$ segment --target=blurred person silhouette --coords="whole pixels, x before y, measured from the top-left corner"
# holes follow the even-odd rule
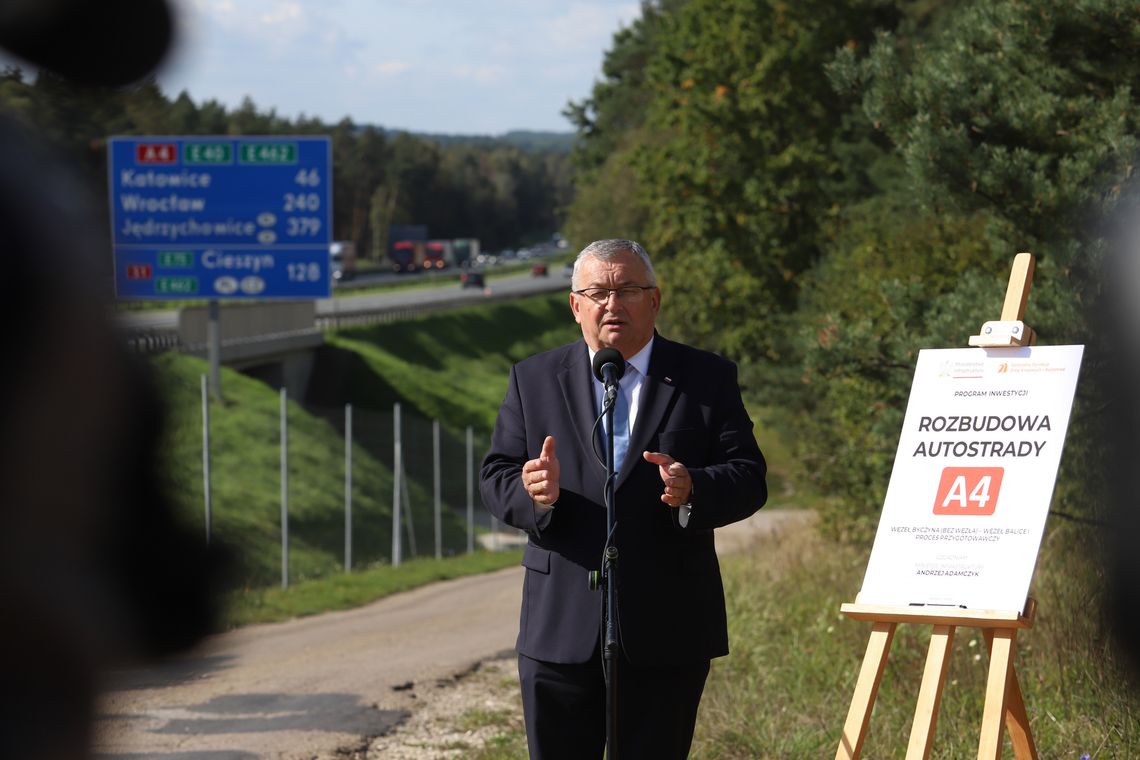
[[[14,759],[88,757],[98,684],[110,668],[143,662],[187,648],[215,627],[214,593],[220,566],[198,531],[180,524],[160,462],[163,408],[157,388],[142,363],[128,355],[113,331],[107,302],[107,232],[98,223],[93,198],[63,160],[25,128],[0,113],[0,311],[6,329],[0,387],[0,754]],[[0,45],[31,63],[84,84],[121,85],[139,78],[154,67],[172,39],[171,12],[162,1],[89,3],[82,0],[0,0]]]
[[[1140,550],[1140,421],[1140,183],[1134,182],[1110,223],[1109,238],[1111,243],[1103,274],[1103,297],[1096,312],[1106,361],[1097,374],[1107,399],[1104,434],[1108,460],[1108,495],[1110,499],[1107,534],[1107,593],[1109,612],[1118,644],[1131,666],[1134,686],[1140,689]]]

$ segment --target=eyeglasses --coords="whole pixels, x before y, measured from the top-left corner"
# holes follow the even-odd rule
[[[615,294],[619,302],[631,303],[640,300],[646,291],[653,290],[657,286],[625,286],[615,289],[595,287],[571,291],[576,294],[585,297],[598,304],[603,304],[609,301],[610,294]]]

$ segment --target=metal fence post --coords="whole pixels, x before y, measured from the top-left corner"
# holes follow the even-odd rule
[[[287,417],[287,389],[283,387],[280,390],[280,471],[281,493],[281,534],[282,550],[281,554],[282,588],[288,588],[288,440]]]
[[[353,483],[352,462],[352,404],[345,404],[345,492],[344,496],[345,512],[345,530],[344,563],[345,573],[351,572],[352,562],[352,489]]]
[[[202,453],[203,463],[203,478],[204,498],[206,543],[210,544],[212,529],[211,457],[210,450],[210,423],[208,378],[203,373],[201,380],[202,425],[203,445]]]
[[[418,552],[414,522],[414,514],[410,497],[409,480],[407,473],[403,472],[401,477],[402,499],[401,519],[404,527],[404,535],[407,540],[408,556],[413,559],[418,558]]]
[[[466,460],[467,480],[466,503],[467,531],[467,553],[471,554],[474,550],[474,504],[473,493],[474,489],[473,460],[473,428],[469,425],[466,429]]]
[[[400,512],[402,489],[402,480],[401,419],[401,404],[396,402],[393,409],[393,442],[394,446],[393,461],[392,543],[392,567],[399,566],[401,561]]]
[[[435,557],[437,560],[442,558],[441,491],[440,431],[439,419],[433,419],[433,471],[434,517]]]

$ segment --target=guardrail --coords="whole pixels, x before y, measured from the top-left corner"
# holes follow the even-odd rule
[[[223,359],[234,349],[238,349],[245,359],[257,353],[259,345],[270,353],[280,353],[283,339],[300,339],[307,344],[315,337],[326,331],[397,322],[489,303],[502,302],[565,289],[566,283],[552,276],[533,290],[526,291],[485,289],[482,296],[471,297],[471,291],[454,291],[454,297],[446,300],[435,299],[417,303],[356,305],[352,302],[365,299],[349,298],[332,300],[314,314],[312,327],[282,331],[275,330],[256,335],[247,335],[222,339]],[[150,354],[168,351],[198,354],[206,351],[203,341],[184,337],[180,319],[171,319],[168,324],[134,327],[120,322],[120,332],[128,349],[138,354]]]
[[[183,351],[184,347],[181,338],[176,328],[157,330],[153,329],[143,330],[132,330],[128,328],[120,328],[120,332],[124,335],[124,343],[130,352],[142,354],[150,354],[168,351]]]
[[[318,313],[315,319],[317,327],[324,330],[332,330],[388,323],[418,318],[431,314],[457,310],[485,304],[513,300],[552,291],[565,289],[565,284],[551,280],[551,287],[525,293],[485,291],[484,296],[479,299],[466,298],[461,300],[425,302],[417,304],[359,309],[347,309],[339,308],[331,312]]]

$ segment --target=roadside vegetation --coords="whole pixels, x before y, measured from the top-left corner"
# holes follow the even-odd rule
[[[557,294],[453,311],[408,321],[342,331],[327,336],[332,347],[353,357],[338,378],[334,395],[372,409],[388,409],[398,400],[425,418],[437,418],[451,431],[458,432],[468,425],[485,434],[490,432],[506,390],[510,367],[527,356],[580,338],[580,333],[570,314],[566,294]]]
[[[484,453],[511,363],[544,348],[573,340],[576,333],[562,294],[487,305],[403,322],[331,333],[314,375],[315,398],[288,401],[289,451],[289,589],[281,589],[279,391],[256,378],[222,367],[223,402],[211,399],[212,538],[232,548],[237,559],[228,620],[231,625],[276,620],[360,604],[433,580],[495,569],[518,562],[517,552],[466,554],[466,427],[473,427],[476,469]],[[205,531],[200,384],[206,361],[169,352],[154,359],[171,413],[167,467],[188,521]],[[392,406],[402,404],[406,472],[414,531],[404,537],[404,559],[412,558],[412,538],[419,558],[391,568]],[[344,574],[344,403],[353,403],[353,574]],[[441,459],[444,465],[441,560],[423,559],[434,554],[431,419],[441,420]],[[476,490],[477,519],[483,523],[483,510]]]
[[[268,623],[331,611],[359,607],[395,593],[409,590],[431,583],[458,577],[489,572],[518,564],[521,560],[521,550],[496,551],[478,551],[470,555],[459,555],[442,559],[424,558],[407,561],[396,567],[376,565],[354,573],[340,573],[321,578],[302,581],[286,589],[275,587],[246,588],[236,593],[229,605],[226,622],[232,627],[256,623]]]
[[[746,392],[784,438],[801,477],[790,479],[795,494],[812,485],[820,528],[786,536],[724,563],[735,653],[712,671],[693,757],[790,758],[833,756],[869,625],[839,618],[838,607],[858,591],[889,478],[916,356],[923,347],[962,347],[984,320],[996,318],[1013,255],[1032,250],[1039,262],[1026,317],[1044,344],[1085,343],[1084,366],[1033,590],[1039,604],[1037,625],[1019,636],[1018,668],[1041,757],[1130,758],[1140,756],[1138,688],[1125,669],[1108,620],[1122,581],[1108,570],[1135,555],[1135,532],[1121,540],[1108,486],[1134,477],[1134,448],[1117,471],[1114,427],[1134,418],[1126,396],[1112,397],[1104,388],[1118,338],[1099,312],[1113,278],[1106,264],[1121,253],[1121,222],[1133,225],[1137,206],[1136,166],[1140,157],[1140,9],[1120,0],[989,0],[904,2],[900,0],[660,0],[642,5],[641,17],[615,34],[593,92],[566,109],[579,131],[573,155],[578,181],[564,233],[577,241],[619,234],[642,241],[655,258],[664,293],[663,332],[723,353],[740,363]],[[911,722],[929,628],[907,625],[896,637],[864,755],[900,757]],[[934,742],[934,758],[958,758],[975,754],[987,656],[976,632],[960,630]],[[520,757],[517,735],[490,749],[480,757]]]
[[[730,556],[722,563],[729,605],[731,656],[715,663],[707,686],[692,758],[813,758],[834,756],[871,626],[839,615],[839,604],[854,600],[870,553],[866,548],[833,542],[812,528],[795,528],[745,554]],[[1131,681],[1113,647],[1103,614],[1104,577],[1092,569],[1083,554],[1094,549],[1081,529],[1062,522],[1053,526],[1043,543],[1033,593],[1040,606],[1036,626],[1019,634],[1017,669],[1041,758],[1131,758],[1140,756],[1140,686]],[[979,630],[957,629],[931,757],[946,760],[976,756],[988,661],[986,646]],[[863,753],[867,757],[901,757],[909,737],[931,626],[901,625],[896,633]],[[1004,757],[1013,757],[1008,741]]]
[[[691,757],[695,760],[793,760],[834,756],[870,630],[869,624],[840,616],[839,605],[855,598],[869,553],[822,536],[816,527],[803,525],[757,543],[751,551],[721,560],[728,601],[731,655],[714,662],[702,702]],[[1045,540],[1034,589],[1041,610],[1034,628],[1020,633],[1017,668],[1040,757],[1075,760],[1083,757],[1122,760],[1140,757],[1140,686],[1128,676],[1114,650],[1099,608],[1104,579],[1089,572],[1089,564],[1071,552],[1073,526],[1060,525]],[[931,755],[932,760],[954,760],[976,756],[988,658],[979,630],[958,629]],[[868,758],[902,757],[907,743],[931,627],[903,625],[896,634],[862,755]],[[499,721],[501,730],[483,746],[462,756],[479,760],[526,760],[526,740],[520,722]],[[517,693],[517,679],[497,687],[505,693]],[[1003,757],[1013,756],[1007,739]]]
[[[1106,279],[1102,264],[1116,240],[1113,221],[1136,207],[1135,168],[1140,157],[1139,8],[1118,0],[993,0],[904,2],[900,0],[661,0],[645,5],[640,18],[616,34],[593,92],[567,109],[579,132],[573,155],[578,180],[565,231],[572,240],[590,240],[615,227],[644,243],[657,262],[666,302],[662,324],[670,334],[726,354],[741,363],[743,381],[784,414],[796,453],[829,502],[821,517],[828,534],[862,542],[874,531],[890,471],[916,354],[920,348],[963,346],[984,320],[996,318],[1013,255],[1028,249],[1039,261],[1026,318],[1045,344],[1085,343],[1085,362],[1055,501],[1056,510],[1082,520],[1106,520],[1104,424],[1118,418],[1099,384],[1112,335],[1094,321]]]
[[[279,392],[260,381],[223,367],[221,378],[225,401],[210,401],[211,426],[212,538],[234,548],[238,563],[235,580],[239,586],[254,588],[281,583],[280,513],[281,509]],[[306,408],[292,400],[288,402],[289,471],[289,572],[291,583],[342,572],[344,557],[344,441],[337,417]],[[391,414],[384,420],[360,420],[354,448],[353,531],[353,566],[363,568],[391,560],[392,458],[390,454]],[[200,379],[208,370],[205,360],[167,353],[156,360],[172,415],[168,452],[168,470],[190,520],[204,529],[204,513]],[[431,492],[420,482],[409,483],[418,546],[432,547]],[[444,511],[444,536],[451,553],[466,545],[466,530],[455,512]]]
[[[714,662],[702,702],[691,757],[695,760],[794,760],[834,756],[871,626],[839,615],[840,604],[855,600],[869,556],[869,547],[834,540],[811,524],[791,527],[754,545],[750,551],[721,558],[728,606],[731,655]],[[1054,524],[1044,540],[1032,593],[1040,605],[1036,626],[1019,634],[1017,668],[1040,757],[1075,760],[1083,757],[1124,760],[1140,756],[1140,683],[1131,677],[1116,651],[1103,612],[1105,578],[1085,556],[1095,550],[1083,529],[1063,521]],[[985,642],[979,630],[957,629],[931,757],[935,760],[955,760],[976,755],[988,663]],[[907,744],[931,626],[901,625],[896,633],[863,753],[865,757],[901,757]],[[521,722],[498,719],[499,732],[482,746],[462,756],[479,760],[525,760],[528,754]],[[769,434],[760,438],[777,484],[798,469]],[[503,693],[517,693],[517,679],[498,685]],[[461,723],[476,720],[478,712],[462,716]],[[1007,739],[1003,757],[1013,757]]]

